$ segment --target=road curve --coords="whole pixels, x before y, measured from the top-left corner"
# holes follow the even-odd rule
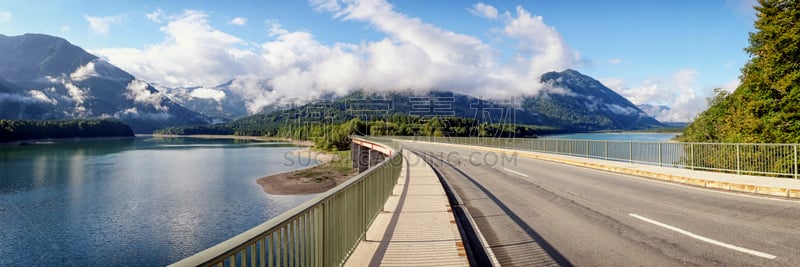
[[[521,157],[448,146],[405,142],[405,146],[443,159],[455,168],[442,172],[462,198],[501,264],[505,266],[557,265],[594,266],[666,266],[685,265],[708,266],[800,266],[800,201],[756,197],[694,188],[634,177]],[[444,164],[436,164],[445,170]]]

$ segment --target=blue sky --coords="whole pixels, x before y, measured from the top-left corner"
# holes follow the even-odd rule
[[[60,36],[106,59],[144,80],[170,86],[212,86],[235,78],[239,80],[242,94],[255,98],[263,105],[282,98],[331,91],[342,94],[355,87],[376,90],[442,88],[487,97],[537,93],[546,88],[534,79],[543,72],[571,68],[596,78],[637,104],[662,104],[674,107],[672,113],[659,115],[661,120],[686,121],[705,108],[705,100],[717,86],[732,90],[738,83],[739,69],[749,58],[743,51],[754,19],[753,0],[597,1],[390,1],[378,0],[350,1],[154,1],[2,0],[0,7],[0,34],[15,35],[31,32]],[[276,92],[265,93],[255,80],[267,79]]]

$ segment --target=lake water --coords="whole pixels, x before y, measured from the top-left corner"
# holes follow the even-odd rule
[[[0,266],[162,266],[177,261],[243,232],[309,199],[314,195],[278,196],[266,194],[256,182],[258,177],[305,167],[317,161],[288,160],[285,153],[298,148],[287,145],[233,140],[136,138],[132,139],[51,143],[26,146],[0,146]]]
[[[667,142],[678,134],[672,133],[643,133],[624,132],[620,133],[584,133],[572,134],[541,136],[541,138],[558,139],[568,139],[591,140],[610,140],[627,141],[650,142]]]

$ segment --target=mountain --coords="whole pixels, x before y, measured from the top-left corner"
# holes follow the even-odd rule
[[[637,105],[637,107],[647,114],[653,117],[657,117],[661,114],[667,112],[668,112],[672,109],[668,106],[664,105],[640,104],[642,105]]]
[[[234,80],[232,80],[211,88],[199,86],[195,87],[183,87],[173,88],[156,85],[154,86],[175,102],[191,110],[214,118],[218,121],[225,121],[243,117],[249,115],[244,98],[238,94],[234,93],[230,87]]]
[[[524,111],[537,119],[535,123],[539,125],[547,125],[560,128],[579,131],[620,130],[630,130],[645,129],[662,126],[660,122],[648,115],[638,107],[623,97],[596,80],[573,70],[569,69],[561,72],[549,72],[542,75],[540,81],[547,86],[536,95],[524,97],[521,106]]]
[[[537,134],[590,131],[608,131],[650,129],[664,126],[626,99],[604,86],[599,82],[574,70],[544,74],[541,81],[546,85],[538,94],[524,97],[519,100],[499,100],[483,99],[448,91],[413,92],[409,91],[375,92],[355,91],[343,97],[326,97],[316,102],[298,106],[281,107],[273,106],[268,108],[276,111],[248,116],[223,125],[209,127],[170,129],[166,133],[186,134],[219,133],[247,135],[275,135],[283,128],[294,125],[305,125],[336,124],[360,117],[363,121],[384,120],[391,117],[388,121],[406,120],[397,116],[406,115],[431,118],[436,117],[449,117],[466,118],[477,124],[512,124],[533,126],[532,131]]]
[[[146,82],[139,79],[61,38],[39,34],[26,34],[21,36],[10,36],[0,35],[0,119],[63,119],[86,118],[117,118],[129,125],[138,133],[148,133],[154,130],[172,126],[205,124],[210,121],[207,117],[185,108],[174,102]]]

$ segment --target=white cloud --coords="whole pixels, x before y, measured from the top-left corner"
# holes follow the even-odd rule
[[[609,64],[616,65],[621,64],[623,62],[622,59],[618,58],[612,58],[614,59],[609,59],[608,62]]]
[[[10,21],[13,17],[11,13],[7,11],[0,11],[0,22],[6,22]]]
[[[77,86],[73,84],[68,82],[64,82],[64,85],[68,92],[70,96],[78,106],[82,105],[86,99],[86,93],[84,90]]]
[[[28,93],[32,98],[40,102],[49,103],[54,105],[58,103],[59,102],[55,99],[48,97],[44,92],[37,90],[29,90]]]
[[[70,78],[74,81],[82,81],[91,77],[94,77],[99,76],[98,75],[95,69],[95,63],[96,62],[92,61],[85,65],[80,67],[77,69],[71,74],[70,73]]]
[[[156,23],[162,23],[162,19],[161,19],[163,15],[163,11],[159,8],[157,8],[157,9],[150,13],[145,14],[145,17],[149,20]]]
[[[518,40],[519,44],[519,50],[524,53],[524,58],[530,57],[528,75],[529,78],[537,76],[550,70],[561,70],[577,65],[580,56],[568,46],[556,29],[544,23],[542,16],[534,16],[523,8],[518,6],[516,9],[517,17],[513,17],[508,11],[504,15],[508,21],[503,29],[503,33],[509,37]]]
[[[741,83],[741,80],[737,78],[735,79],[730,81],[722,85],[718,86],[717,87],[729,92],[731,92],[731,93],[737,89]]]
[[[222,100],[226,97],[226,93],[224,91],[207,88],[198,88],[196,89],[195,89],[190,93],[191,97],[195,98],[206,99],[213,99],[218,102]]]
[[[127,85],[126,90],[127,88],[126,97],[132,100],[137,103],[145,104],[150,105],[161,111],[167,111],[168,107],[162,105],[163,95],[159,92],[150,90],[149,86],[146,82],[136,79],[134,79]]]
[[[71,31],[71,27],[69,26],[64,25],[64,26],[61,27],[61,32],[63,33],[67,33]]]
[[[92,116],[91,111],[88,111],[83,105],[87,98],[87,93],[88,89],[85,90],[77,86],[70,82],[62,81],[63,84],[67,90],[68,94],[75,103],[74,112],[77,117],[83,117]]]
[[[243,17],[235,17],[228,23],[239,26],[243,26],[246,25],[247,21],[247,19]]]
[[[103,34],[108,34],[110,29],[110,25],[117,24],[123,22],[124,18],[123,16],[112,16],[100,17],[84,16],[88,23],[91,30],[96,33]]]
[[[498,15],[498,10],[494,7],[480,2],[473,5],[472,8],[468,9],[470,13],[474,14],[474,15],[491,19],[497,19]]]
[[[171,87],[194,86],[212,87],[232,79],[231,90],[245,99],[249,112],[256,112],[266,105],[330,93],[342,95],[354,89],[379,91],[392,90],[451,90],[477,96],[505,97],[522,94],[536,95],[544,85],[539,84],[539,76],[546,71],[559,71],[575,65],[579,56],[568,47],[559,33],[536,16],[519,7],[514,15],[508,12],[502,15],[500,36],[518,44],[519,49],[509,62],[501,56],[501,52],[475,37],[449,31],[395,11],[392,5],[382,0],[360,1],[312,1],[314,8],[342,20],[363,22],[384,35],[382,39],[357,43],[342,43],[324,44],[318,41],[311,32],[286,30],[276,21],[270,22],[268,30],[269,41],[261,44],[259,50],[247,48],[248,42],[214,28],[209,23],[207,14],[197,11],[186,11],[183,15],[171,18],[161,29],[165,36],[164,40],[143,49],[129,48],[102,49],[93,52],[142,79]]]
[[[707,108],[705,98],[713,93],[713,88],[707,88],[699,89],[696,83],[697,71],[693,69],[683,69],[676,71],[666,79],[657,77],[643,81],[640,85],[633,87],[627,87],[624,80],[614,78],[606,79],[601,79],[603,84],[611,88],[637,105],[646,104],[657,105],[664,105],[672,108],[654,116],[659,121],[671,122],[675,121],[680,122],[684,122],[692,120],[697,114]]]
[[[253,52],[240,48],[245,42],[237,37],[220,31],[209,25],[207,14],[197,11],[188,10],[159,29],[165,34],[165,39],[159,43],[145,47],[145,49],[129,48],[114,48],[91,51],[112,63],[144,80],[155,82],[172,87],[177,87],[191,85],[213,86],[238,76],[250,73],[260,73],[262,62]]]

